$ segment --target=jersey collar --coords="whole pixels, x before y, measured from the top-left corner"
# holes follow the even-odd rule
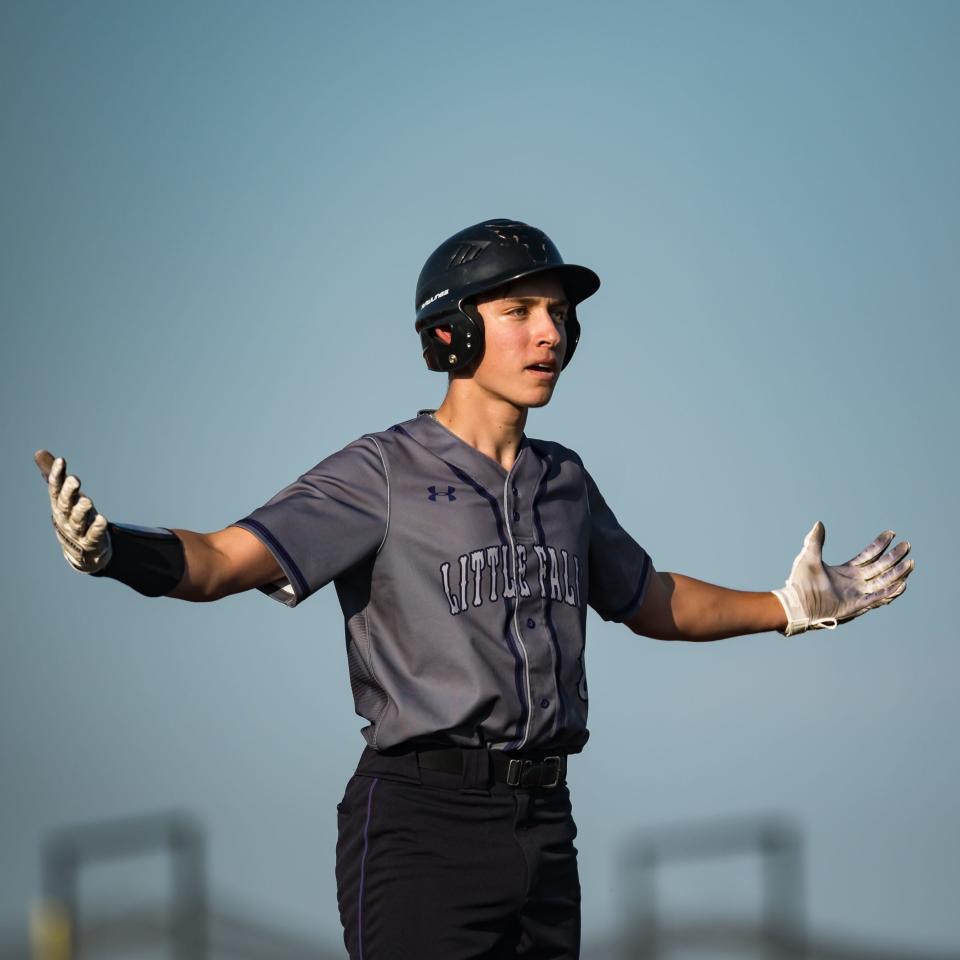
[[[522,434],[513,469],[508,473],[501,464],[460,438],[432,416],[435,410],[431,409],[419,410],[415,419],[402,424],[405,431],[442,459],[452,462],[469,472],[481,471],[483,476],[489,478],[491,470],[500,482],[520,469],[521,463],[531,455],[527,451],[530,446],[526,433]]]

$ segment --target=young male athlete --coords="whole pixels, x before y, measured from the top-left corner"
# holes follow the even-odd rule
[[[418,281],[416,325],[429,368],[450,373],[442,406],[377,433],[366,434],[313,467],[258,509],[217,533],[107,523],[60,460],[41,450],[35,457],[48,483],[54,527],[67,560],[78,571],[119,580],[146,595],[209,602],[253,587],[293,607],[333,580],[345,618],[349,674],[367,745],[338,809],[337,882],[345,942],[351,958],[574,958],[579,952],[580,918],[574,823],[565,779],[568,756],[581,751],[588,737],[584,645],[587,607],[645,637],[699,641],[777,630],[787,636],[848,621],[901,595],[914,563],[888,530],[846,564],[831,567],[822,562],[823,525],[811,529],[782,589],[758,592],[729,590],[677,574],[656,572],[644,549],[621,527],[577,453],[557,443],[531,439],[524,432],[529,409],[546,405],[577,346],[580,330],[576,307],[600,286],[593,270],[565,263],[545,233],[522,223],[495,219],[465,229],[442,244],[428,259]]]

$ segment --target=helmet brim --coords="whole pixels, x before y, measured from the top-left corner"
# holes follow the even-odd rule
[[[494,284],[486,280],[463,286],[457,292],[457,299],[447,296],[422,309],[415,325],[417,332],[429,325],[437,325],[441,317],[446,317],[452,312],[463,311],[464,305],[474,302],[483,295],[511,283],[537,275],[553,273],[559,276],[570,305],[574,307],[592,295],[599,289],[601,282],[597,274],[589,268],[574,264],[546,264],[521,270],[513,275],[498,278]]]
[[[516,275],[500,280],[493,286],[486,284],[475,284],[476,289],[465,289],[461,291],[460,304],[475,300],[484,294],[489,293],[509,284],[531,277],[550,273],[558,276],[571,306],[575,306],[594,294],[599,289],[601,281],[594,271],[584,266],[573,264],[553,264],[520,271]]]

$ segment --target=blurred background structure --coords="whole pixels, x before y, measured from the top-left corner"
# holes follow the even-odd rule
[[[425,371],[413,325],[413,285],[426,254],[456,229],[490,216],[522,219],[546,229],[567,259],[596,268],[604,284],[580,313],[584,336],[549,406],[530,415],[528,434],[559,440],[580,452],[621,522],[649,551],[657,567],[744,589],[779,586],[814,519],[825,521],[827,562],[844,562],[885,527],[911,540],[918,567],[902,600],[838,630],[684,645],[645,641],[589,615],[590,744],[570,765],[584,898],[584,941],[599,950],[618,939],[629,897],[655,882],[660,948],[685,921],[763,923],[763,857],[754,852],[673,861],[649,825],[718,823],[742,811],[783,811],[802,846],[804,928],[811,943],[860,943],[887,957],[956,957],[960,949],[960,712],[954,545],[960,485],[957,442],[960,275],[960,5],[950,1],[509,3],[173,2],[0,3],[0,374],[3,530],[0,573],[0,925],[5,956],[28,956],[30,911],[45,887],[38,850],[60,828],[126,820],[140,811],[189,810],[202,835],[209,946],[241,922],[336,955],[341,939],[334,880],[335,806],[363,746],[348,684],[340,611],[332,588],[292,612],[254,592],[205,606],[144,598],[114,582],[90,581],[69,571],[55,542],[32,452],[42,446],[65,456],[102,512],[117,521],[214,531],[237,520],[336,448],[440,402],[444,380]],[[169,859],[163,850],[82,868],[78,911],[88,922],[138,903],[170,905]],[[668,859],[651,872],[637,865],[638,848]]]
[[[677,824],[633,836],[621,856],[619,881],[623,902],[617,932],[605,942],[585,943],[582,960],[660,960],[689,957],[771,960],[956,960],[960,953],[930,953],[920,948],[887,949],[851,939],[824,938],[806,928],[804,901],[803,837],[796,825],[782,816],[768,815]],[[31,960],[72,960],[117,957],[139,960],[165,956],[177,960],[316,960],[344,955],[342,950],[291,935],[250,908],[220,903],[207,890],[205,835],[201,826],[183,813],[139,817],[58,830],[47,838],[43,850],[43,893],[32,911]],[[678,861],[696,863],[746,854],[756,859],[761,875],[761,901],[756,917],[712,913],[709,902],[664,924],[657,874]],[[169,896],[154,902],[101,905],[91,918],[81,910],[81,874],[98,862],[136,858],[159,850],[169,858]]]

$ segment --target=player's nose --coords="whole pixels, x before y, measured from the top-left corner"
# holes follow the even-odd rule
[[[535,333],[538,343],[553,346],[559,345],[562,339],[565,328],[563,324],[558,322],[546,306],[536,308],[534,312],[535,328]]]

